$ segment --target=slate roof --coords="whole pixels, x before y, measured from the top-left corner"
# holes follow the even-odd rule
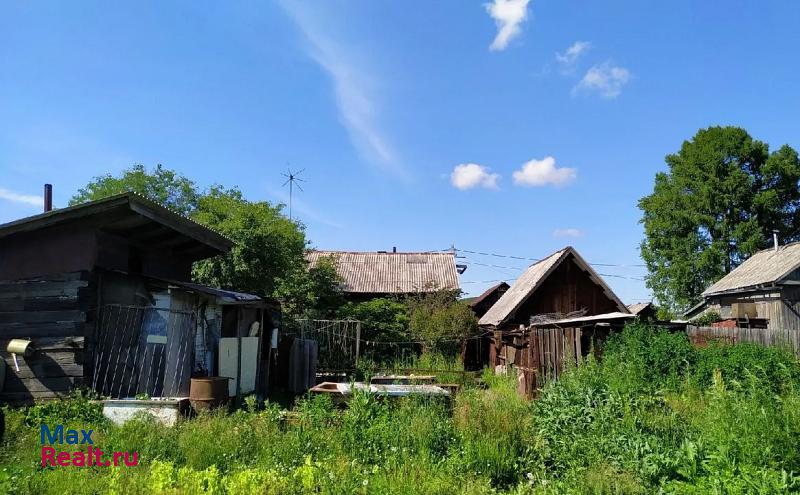
[[[776,250],[772,248],[759,251],[745,261],[740,265],[704,291],[702,295],[706,297],[723,293],[742,291],[779,283],[785,278],[800,267],[800,241],[780,246]]]
[[[498,326],[513,316],[516,311],[540,286],[547,278],[571,253],[574,257],[575,261],[582,269],[586,270],[594,281],[601,286],[608,297],[617,303],[618,309],[622,312],[628,312],[626,307],[605,282],[594,270],[577,252],[573,247],[568,246],[531,265],[500,298],[478,322],[482,325],[489,325]]]
[[[307,253],[306,258],[313,267],[321,257],[333,256],[336,262],[337,271],[343,280],[343,290],[347,293],[382,294],[404,294],[435,291],[439,289],[456,290],[460,288],[454,252],[355,252],[314,250]]]

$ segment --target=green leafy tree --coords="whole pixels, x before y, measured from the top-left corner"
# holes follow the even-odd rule
[[[232,239],[236,243],[229,253],[195,263],[192,276],[200,283],[239,290],[265,296],[272,296],[277,288],[278,280],[297,270],[302,265],[306,242],[302,226],[282,215],[282,205],[274,205],[266,201],[252,202],[243,198],[241,191],[235,188],[227,189],[214,185],[207,193],[200,196],[192,218]]]
[[[641,254],[648,268],[647,283],[666,312],[677,313],[696,302],[705,288],[737,266],[756,251],[767,246],[775,228],[784,242],[797,240],[800,236],[800,188],[800,161],[795,150],[785,145],[771,155],[767,144],[753,139],[744,129],[733,127],[713,127],[699,131],[690,141],[684,142],[679,152],[665,157],[669,170],[656,174],[654,192],[639,201],[646,238],[641,242]]]
[[[79,189],[68,204],[73,205],[100,199],[125,192],[135,192],[156,202],[184,215],[189,215],[197,206],[198,200],[200,195],[194,182],[182,175],[159,164],[150,171],[143,164],[137,164],[125,170],[118,176],[108,174],[96,177],[86,187]]]
[[[376,344],[380,342],[408,342],[413,340],[409,332],[409,309],[407,304],[396,298],[377,298],[362,302],[349,302],[340,308],[337,316],[342,319],[352,319],[361,321],[361,339],[376,345],[362,345],[362,356],[375,362],[380,363],[391,362],[410,353],[415,356],[419,351],[418,346],[407,344]]]
[[[287,321],[297,318],[325,319],[334,317],[336,312],[345,302],[341,288],[342,280],[337,270],[334,257],[321,257],[313,267],[308,267],[306,262],[299,264],[290,271],[285,278],[280,279],[275,294],[282,304],[282,310]]]
[[[434,352],[449,355],[456,355],[460,350],[464,339],[476,335],[478,328],[478,321],[470,308],[461,301],[457,301],[453,292],[442,290],[413,297],[408,300],[409,310],[409,330],[414,339],[423,342],[423,352]]]
[[[223,234],[236,242],[230,253],[198,262],[193,266],[193,277],[198,282],[214,286],[249,292],[263,296],[274,296],[279,281],[287,278],[304,266],[305,233],[303,225],[285,218],[282,206],[263,201],[254,202],[246,200],[238,188],[227,189],[217,185],[204,192],[199,191],[195,183],[181,174],[158,165],[150,171],[139,163],[115,176],[109,174],[97,177],[70,199],[70,205],[99,199],[126,191],[133,191],[185,215]]]

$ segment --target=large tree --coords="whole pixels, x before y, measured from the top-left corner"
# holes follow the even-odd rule
[[[184,215],[189,215],[197,206],[197,202],[200,194],[194,182],[182,175],[159,164],[150,171],[142,164],[135,164],[130,168],[123,170],[119,177],[108,174],[96,177],[72,197],[68,204],[72,205],[100,199],[124,192],[135,192]]]
[[[649,272],[646,280],[661,305],[675,314],[695,303],[704,289],[737,266],[756,251],[767,246],[775,229],[784,243],[800,239],[800,163],[797,152],[786,144],[771,154],[766,143],[754,139],[743,129],[735,127],[712,127],[700,130],[691,140],[684,142],[679,152],[666,156],[668,171],[656,174],[654,192],[639,201],[646,238],[641,242],[641,253]]]
[[[228,189],[215,185],[205,191],[200,191],[194,182],[179,173],[158,165],[150,171],[142,165],[135,165],[115,176],[109,174],[97,177],[72,197],[69,204],[77,204],[128,191],[135,192],[190,217],[234,240],[235,245],[229,254],[201,261],[195,264],[193,274],[196,281],[210,285],[249,292],[264,296],[273,296],[279,281],[295,275],[304,264],[305,235],[303,225],[287,218],[283,213],[283,205],[260,201],[247,201],[237,188]]]

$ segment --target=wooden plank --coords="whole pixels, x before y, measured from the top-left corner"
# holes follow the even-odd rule
[[[26,277],[22,279],[12,280],[0,280],[0,285],[15,284],[22,284],[40,282],[67,282],[83,280],[87,280],[90,272],[84,271],[76,271],[74,272],[66,272],[43,275],[40,276]]]
[[[72,296],[76,295],[80,289],[88,286],[89,282],[86,280],[72,280],[74,281],[40,282],[8,282],[0,284],[0,298],[31,297],[45,297]]]
[[[0,312],[0,324],[9,323],[28,323],[51,322],[84,322],[86,318],[85,312],[78,310],[63,310],[61,311],[22,311]]]
[[[71,390],[76,386],[80,386],[83,382],[81,377],[68,376],[36,378],[21,378],[12,373],[6,375],[5,385],[3,391],[8,393],[23,392],[67,392]]]
[[[82,377],[84,374],[84,366],[74,363],[61,363],[55,362],[30,364],[30,365],[20,362],[20,371],[16,371],[12,364],[6,371],[7,374],[12,374],[21,379],[25,379],[47,377],[51,378],[68,377]]]
[[[79,336],[83,336],[83,324],[79,322],[45,322],[41,323],[33,323],[21,324],[17,323],[7,324],[0,324],[0,338],[4,339],[23,338],[58,337]]]
[[[0,299],[0,312],[31,311],[44,311],[78,309],[80,302],[78,295],[74,296],[45,297],[39,298],[14,298]]]
[[[65,337],[51,337],[37,338],[34,342],[35,347],[37,352],[70,351],[80,350],[83,349],[84,343],[84,337],[80,336],[69,336]],[[4,349],[4,345],[8,342],[6,340],[0,339],[0,349]]]

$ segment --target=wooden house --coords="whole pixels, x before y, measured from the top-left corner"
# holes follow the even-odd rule
[[[514,360],[518,349],[527,345],[528,328],[532,325],[543,327],[557,325],[561,327],[578,328],[587,327],[609,329],[611,324],[619,326],[632,317],[628,309],[606,283],[573,247],[566,247],[531,265],[480,319],[479,324],[490,336],[484,343],[481,359],[484,365],[521,364]],[[582,332],[583,343],[578,342],[578,347],[586,351],[591,347],[592,332]]]
[[[716,311],[723,320],[717,326],[729,326],[783,330],[800,330],[800,241],[763,250],[756,253],[703,292],[703,301],[685,314],[686,318],[693,318],[707,311]]]
[[[262,333],[276,325],[279,314],[275,305],[256,296],[191,283],[191,263],[228,252],[233,242],[213,230],[131,192],[96,201],[56,210],[0,225],[0,366],[6,365],[4,383],[0,383],[0,401],[23,402],[62,396],[78,386],[92,388],[105,397],[129,397],[145,394],[151,396],[186,396],[192,375],[220,375],[231,377],[237,392],[255,382],[263,343]],[[6,349],[12,338],[31,342],[28,354],[13,357]],[[255,338],[255,345],[241,340]],[[225,338],[235,341],[223,346]]]
[[[342,280],[342,289],[347,299],[358,302],[379,297],[404,296],[442,290],[460,291],[459,276],[466,267],[456,265],[454,252],[399,252],[395,251],[363,252],[329,251],[314,250],[307,253],[307,259],[311,267],[315,266],[319,260],[326,257],[332,259]]]

